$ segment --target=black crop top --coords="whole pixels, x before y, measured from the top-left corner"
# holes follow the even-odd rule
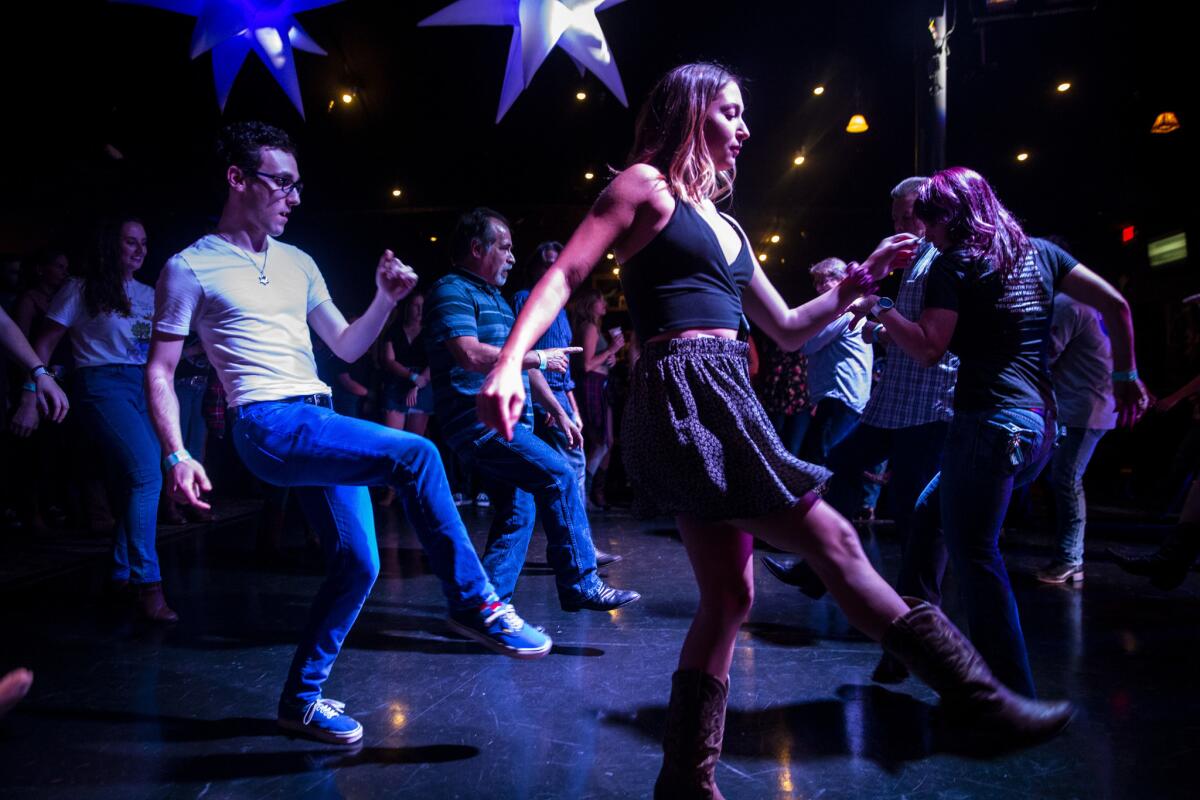
[[[741,294],[754,275],[754,264],[750,249],[740,228],[734,223],[742,239],[742,246],[732,264],[727,264],[722,248],[712,228],[692,205],[677,199],[673,213],[666,226],[641,250],[626,262],[620,272],[620,279],[638,338],[643,342],[663,332],[691,328],[741,329],[743,320]]]

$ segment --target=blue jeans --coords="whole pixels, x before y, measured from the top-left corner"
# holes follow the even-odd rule
[[[251,472],[269,484],[291,487],[320,539],[326,558],[327,575],[315,599],[283,691],[283,700],[306,703],[321,697],[321,687],[377,577],[380,567],[368,485],[389,486],[395,490],[440,582],[452,611],[476,608],[496,598],[452,500],[438,451],[428,439],[361,420],[342,416],[327,408],[299,402],[260,402],[232,410],[234,446]]]
[[[940,522],[935,512],[932,525],[913,525],[922,492],[940,469],[948,422],[938,421],[906,428],[890,429],[860,424],[834,448],[830,455],[828,465],[834,472],[825,499],[844,516],[848,516],[859,508],[865,500],[861,495],[863,481],[862,472],[885,460],[890,464],[891,476],[888,486],[889,504],[904,550],[897,588],[900,593],[940,604],[940,586],[947,562],[944,541],[938,529]],[[929,513],[925,503],[921,513]]]
[[[949,427],[941,469],[920,498],[927,505],[937,495],[947,547],[959,581],[960,595],[967,614],[969,636],[998,679],[1017,692],[1033,698],[1036,694],[1014,595],[998,544],[1001,528],[1013,490],[1033,482],[1048,461],[1054,442],[1055,420],[1041,412],[1017,407],[956,414]]]
[[[825,465],[833,448],[849,435],[862,415],[837,398],[827,397],[819,401],[806,433],[799,458],[814,464]]]
[[[1056,500],[1056,535],[1054,560],[1063,564],[1078,565],[1083,563],[1086,516],[1086,503],[1082,479],[1097,444],[1107,431],[1103,429],[1091,429],[1076,427],[1065,427],[1065,434],[1053,454],[1050,471],[1050,480]]]
[[[203,460],[206,432],[206,428],[202,410],[207,380],[202,377],[177,380],[174,385],[179,404],[179,418],[184,448],[197,460]]]
[[[138,584],[161,582],[156,546],[156,515],[162,480],[159,443],[151,425],[145,397],[143,367],[135,365],[107,365],[81,368],[75,372],[74,412],[91,432],[103,453],[109,469],[109,479],[115,495],[114,510],[117,522],[114,541],[112,578]]]
[[[786,450],[799,458],[812,417],[808,408],[794,414],[776,413],[770,415],[770,420]]]
[[[548,424],[544,419],[545,415],[540,413],[535,413],[535,421],[534,430],[537,437],[547,444],[566,461],[568,465],[574,469],[581,494],[586,509],[586,467],[587,460],[584,448],[572,448],[565,433],[559,427]],[[576,419],[576,424],[582,424]]]
[[[473,467],[488,484],[494,515],[483,559],[484,567],[502,601],[510,602],[524,561],[536,518],[540,514],[547,539],[547,559],[555,574],[560,601],[578,600],[593,595],[602,585],[597,574],[594,548],[575,469],[525,425],[516,425],[511,443],[494,431],[479,431],[479,436],[458,446],[458,453],[468,467]]]

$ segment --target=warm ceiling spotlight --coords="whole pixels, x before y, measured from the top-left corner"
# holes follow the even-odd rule
[[[611,252],[606,254],[606,259],[609,260],[614,260],[615,257],[613,253],[612,254]]]
[[[398,188],[394,188],[391,192],[392,197],[397,198],[401,197],[402,193],[402,190]]]
[[[589,181],[594,179],[595,176],[594,173],[589,171],[584,173],[584,178]]]
[[[1029,158],[1029,153],[1022,151],[1017,154],[1016,158],[1018,162],[1026,162]]]
[[[341,96],[342,102],[347,105],[353,102],[354,98],[354,94],[349,92],[344,92]]]
[[[619,276],[620,272],[620,267],[614,267],[611,273],[615,276]]]
[[[806,156],[797,154],[794,158],[792,162],[794,166],[799,166],[805,164]]]
[[[812,89],[814,96],[822,96],[825,92],[825,87],[822,85],[818,85]]]
[[[1056,89],[1059,93],[1063,93],[1068,92],[1072,87],[1072,83],[1064,81],[1057,85]]]
[[[766,253],[760,253],[758,256],[758,260],[759,260],[761,264],[766,262],[768,257]]]
[[[864,115],[860,114],[854,114],[849,120],[845,129],[849,133],[859,133],[866,132],[869,128],[867,121]]]
[[[1151,133],[1158,134],[1163,134],[1170,133],[1179,129],[1181,125],[1175,113],[1170,111],[1166,111],[1157,115],[1151,129]]]
[[[428,238],[431,243],[435,243],[438,241],[438,237],[436,235],[432,235]]]
[[[578,91],[575,96],[576,100],[581,102],[587,99],[587,94],[583,91]]]
[[[769,241],[773,244],[776,244],[780,242],[781,238],[779,234],[775,234],[770,237]]]
[[[335,108],[336,104],[336,100],[330,100],[328,106],[328,111],[332,111]]]

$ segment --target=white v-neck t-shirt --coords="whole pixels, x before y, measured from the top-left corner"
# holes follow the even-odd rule
[[[230,406],[332,391],[318,378],[307,317],[312,310],[331,299],[324,280],[313,259],[300,249],[269,237],[264,254],[247,251],[214,234],[206,235],[167,261],[156,286],[156,330],[182,337],[195,330],[224,387]],[[266,285],[260,284],[260,271],[270,282]]]

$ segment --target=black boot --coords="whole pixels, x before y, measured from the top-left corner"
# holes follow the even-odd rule
[[[679,670],[674,673],[663,744],[664,760],[654,788],[654,800],[725,800],[716,784],[714,772],[721,753],[729,683],[698,670]]]
[[[1184,581],[1200,550],[1200,522],[1180,522],[1170,533],[1156,552],[1143,556],[1134,556],[1112,549],[1108,551],[1115,559],[1120,567],[1131,574],[1149,577],[1152,584],[1161,589],[1167,590],[1176,588]]]
[[[778,560],[769,556],[762,556],[761,561],[770,573],[783,583],[799,588],[802,593],[813,599],[819,599],[825,595],[827,591],[826,587],[814,571],[802,559],[798,559],[789,566]]]
[[[1054,736],[1068,724],[1075,713],[1070,703],[1063,701],[1038,701],[1015,694],[996,679],[982,657],[968,640],[936,607],[918,599],[905,597],[912,610],[893,621],[885,632],[882,641],[883,646],[940,695],[943,709],[951,720],[1005,745],[1031,744]]]
[[[908,678],[909,672],[904,663],[885,650],[871,676],[873,681],[883,684],[893,684],[900,683]]]

